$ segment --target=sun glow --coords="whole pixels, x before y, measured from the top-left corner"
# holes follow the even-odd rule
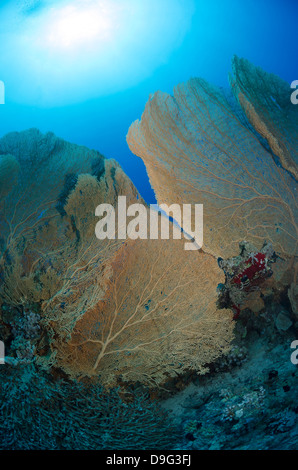
[[[80,47],[92,44],[93,42],[106,41],[112,38],[113,28],[113,19],[115,25],[116,19],[116,10],[113,11],[103,7],[102,2],[100,4],[83,8],[79,6],[67,6],[55,11],[50,22],[50,30],[47,35],[48,44],[53,47],[62,48]]]
[[[35,104],[46,106],[58,106],[80,102],[120,91],[133,86],[152,74],[154,70],[168,61],[171,54],[181,43],[189,27],[193,11],[193,0],[124,0],[37,0],[31,0],[40,8],[16,10],[17,2],[7,3],[5,8],[0,6],[0,53],[2,70],[7,71],[7,77],[0,77],[9,83],[7,99],[17,102]]]

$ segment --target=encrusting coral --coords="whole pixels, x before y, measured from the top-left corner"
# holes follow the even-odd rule
[[[118,390],[111,390],[108,394],[98,383],[92,385],[59,379],[54,380],[50,374],[42,373],[31,363],[21,368],[8,365],[0,370],[0,450],[95,450],[162,449],[175,447],[179,435],[169,417],[156,402],[152,402],[145,393],[126,393],[124,398]]]
[[[220,291],[219,304],[223,306],[227,306],[232,307],[235,313],[234,317],[235,319],[240,315],[241,306],[245,305],[249,298],[249,294],[259,289],[265,279],[272,276],[273,272],[271,268],[276,258],[272,245],[265,243],[260,251],[256,250],[254,246],[247,242],[240,243],[240,255],[226,260],[219,258],[218,261],[219,265],[223,270],[226,276],[226,280],[225,285],[219,285],[218,290]],[[261,308],[264,306],[261,302]]]

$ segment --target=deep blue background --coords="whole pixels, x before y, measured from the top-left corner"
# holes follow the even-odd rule
[[[171,93],[174,86],[180,82],[195,76],[201,76],[216,84],[227,86],[231,58],[235,54],[246,58],[270,72],[276,73],[288,82],[298,79],[297,59],[298,55],[298,0],[221,0],[207,1],[195,0],[196,8],[191,27],[179,49],[173,52],[168,62],[158,69],[143,82],[123,92],[67,107],[47,109],[12,104],[8,99],[5,105],[0,107],[1,136],[10,131],[38,127],[42,132],[51,131],[72,142],[97,149],[107,157],[117,159],[149,204],[155,202],[154,194],[149,184],[144,165],[140,159],[131,154],[127,146],[125,138],[130,124],[142,114],[146,102],[150,93],[159,90]]]

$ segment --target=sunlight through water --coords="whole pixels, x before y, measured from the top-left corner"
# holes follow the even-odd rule
[[[4,80],[9,84],[7,96],[10,101],[33,105],[54,106],[76,103],[123,90],[135,85],[148,77],[159,67],[167,63],[171,55],[183,40],[190,26],[193,13],[193,0],[93,0],[38,0],[29,2],[6,2],[0,9],[0,52],[4,74]],[[16,51],[13,56],[7,53],[8,49]],[[13,26],[8,30],[4,28],[7,23]]]

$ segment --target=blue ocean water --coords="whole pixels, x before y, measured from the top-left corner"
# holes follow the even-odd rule
[[[143,162],[132,154],[128,148],[125,137],[129,127],[134,120],[140,117],[150,94],[160,90],[171,93],[175,85],[192,77],[201,76],[218,85],[227,86],[231,58],[234,54],[243,57],[290,82],[298,78],[297,58],[298,54],[297,30],[298,4],[297,0],[212,0],[183,0],[151,2],[138,2],[127,0],[114,2],[120,13],[120,33],[109,50],[109,42],[104,44],[104,51],[99,46],[90,57],[94,66],[104,52],[106,58],[97,66],[88,68],[84,59],[84,51],[73,51],[69,69],[62,67],[63,53],[58,62],[54,48],[50,53],[45,50],[36,55],[34,47],[42,41],[43,29],[30,28],[31,21],[38,25],[39,21],[50,19],[53,9],[63,4],[79,4],[79,2],[31,1],[2,1],[0,8],[1,39],[0,48],[0,79],[4,81],[6,89],[6,105],[0,106],[1,136],[8,132],[36,127],[43,132],[50,131],[67,140],[96,149],[109,158],[116,158],[149,204],[155,202],[154,194],[150,186]],[[80,89],[90,88],[90,93],[77,93],[77,87],[71,88],[76,76],[81,83]],[[52,76],[46,71],[59,66],[65,76]],[[42,96],[48,87],[53,95],[45,103]],[[106,82],[98,90],[91,85],[102,80]],[[40,74],[42,78],[42,91],[35,80]],[[129,16],[125,16],[132,6],[137,7]],[[121,25],[121,14],[129,24]],[[23,34],[27,26],[32,36]],[[62,99],[56,102],[56,91]],[[68,94],[68,99],[63,103],[63,96]],[[65,51],[66,59],[70,51]]]

